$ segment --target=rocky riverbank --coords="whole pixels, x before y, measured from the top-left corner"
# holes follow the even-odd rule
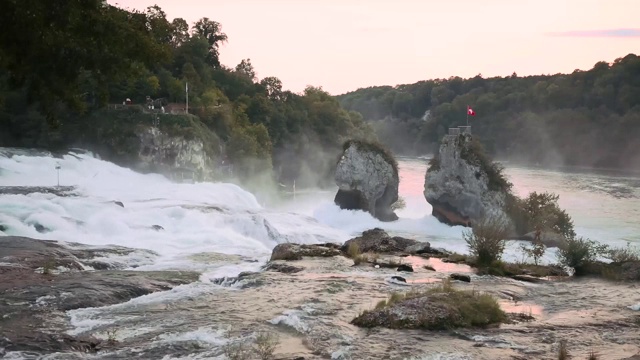
[[[71,328],[66,311],[83,308],[100,307],[124,302],[154,292],[168,290],[177,285],[196,281],[199,274],[187,272],[155,271],[151,272],[122,270],[128,265],[114,260],[113,256],[127,257],[135,252],[143,258],[152,258],[156,256],[153,252],[120,247],[91,247],[80,244],[38,240],[8,236],[0,238],[0,340],[0,355],[7,352],[46,353],[63,351],[96,352],[105,346],[104,342],[90,335],[72,336],[66,332]]]
[[[96,263],[97,254],[112,252],[123,254],[133,249],[69,246],[58,243],[4,237],[0,248],[2,305],[1,335],[3,352],[18,351],[36,353],[66,352],[62,358],[83,358],[85,352],[92,352],[94,357],[107,359],[180,357],[213,358],[235,351],[250,359],[248,348],[256,345],[258,334],[267,334],[277,343],[274,354],[277,359],[429,359],[437,358],[456,359],[556,359],[558,348],[564,341],[574,359],[585,359],[592,350],[604,359],[629,359],[640,351],[640,313],[631,308],[640,301],[637,284],[590,278],[575,279],[570,277],[543,278],[534,283],[502,277],[479,275],[468,265],[448,263],[427,253],[428,245],[412,255],[396,249],[393,254],[375,254],[375,262],[362,261],[358,266],[335,245],[308,246],[282,245],[274,249],[274,257],[290,260],[272,260],[259,272],[201,282],[194,273],[125,271],[112,264],[108,270],[84,270]],[[405,294],[428,292],[443,285],[443,280],[457,291],[468,291],[493,297],[508,316],[501,324],[483,328],[473,327],[444,328],[449,330],[393,329],[382,326],[362,327],[354,325],[354,319],[378,307],[380,302]],[[134,297],[193,281],[188,286],[190,296],[176,296],[171,290],[146,301],[124,302]],[[243,261],[226,255],[208,255],[201,261]],[[373,231],[372,243],[389,244],[385,237]],[[84,327],[70,327],[69,318],[84,323]],[[395,243],[406,249],[415,244],[403,243],[396,238]],[[91,309],[81,308],[121,304]]]

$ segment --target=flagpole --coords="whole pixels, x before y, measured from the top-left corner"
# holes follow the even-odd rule
[[[188,114],[189,99],[188,94],[188,83],[189,82],[185,83],[186,100],[186,113]]]
[[[466,119],[466,125],[469,126],[468,124],[469,110],[469,106],[467,106]]]

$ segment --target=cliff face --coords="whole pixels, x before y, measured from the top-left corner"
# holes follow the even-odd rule
[[[366,211],[381,221],[393,221],[399,219],[390,207],[398,200],[398,189],[399,181],[397,165],[393,159],[383,150],[367,144],[352,141],[345,150],[336,168],[335,181],[339,189],[334,202],[344,209],[357,209]]]
[[[206,174],[212,170],[213,164],[212,158],[206,151],[203,139],[196,138],[188,139],[180,135],[171,135],[161,131],[155,127],[141,127],[136,130],[136,134],[140,142],[138,154],[138,159],[140,163],[139,167],[144,170],[149,170],[153,169],[169,171],[182,169],[202,174]]]
[[[442,141],[437,157],[426,173],[424,195],[433,208],[432,214],[442,222],[451,225],[458,225],[469,226],[486,215],[506,216],[504,210],[507,190],[495,185],[491,176],[496,174],[481,159],[475,152],[470,134],[462,134],[458,135],[446,135]]]

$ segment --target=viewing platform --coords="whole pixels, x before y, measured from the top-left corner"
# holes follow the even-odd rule
[[[471,134],[471,126],[459,126],[457,127],[452,127],[448,129],[448,134],[445,136],[456,136],[462,134]]]

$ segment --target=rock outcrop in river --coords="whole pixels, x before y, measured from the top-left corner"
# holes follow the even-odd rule
[[[433,207],[432,213],[439,221],[451,225],[457,225],[470,226],[475,222],[487,215],[505,216],[504,210],[506,198],[509,190],[509,185],[492,162],[486,158],[479,143],[468,133],[453,135],[445,135],[442,141],[437,155],[426,172],[424,194],[426,199]]]
[[[334,202],[343,209],[356,209],[366,211],[378,219],[384,221],[393,221],[399,219],[391,207],[398,199],[398,190],[399,180],[397,163],[390,153],[379,145],[375,144],[352,140],[345,144],[343,154],[337,165],[335,176],[335,181],[339,189]]]

